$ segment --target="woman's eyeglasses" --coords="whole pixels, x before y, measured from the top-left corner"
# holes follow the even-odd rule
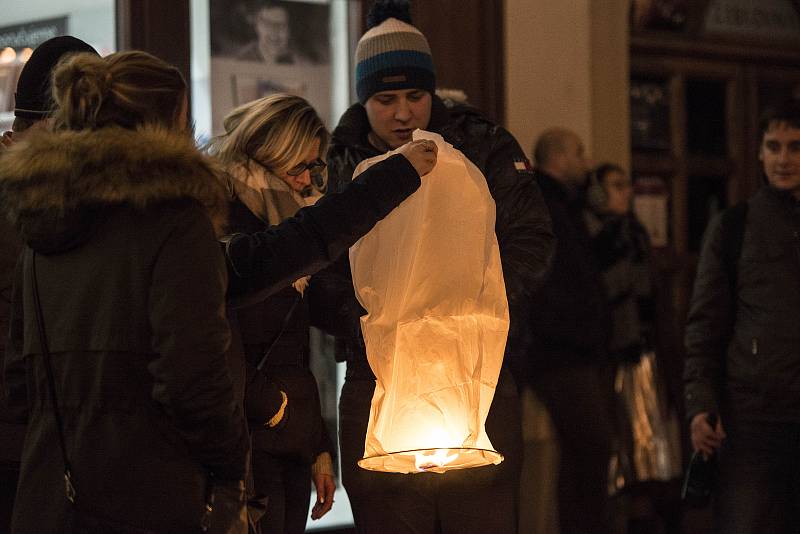
[[[319,158],[309,163],[302,163],[288,170],[287,174],[291,176],[298,176],[307,170],[313,175],[318,175],[322,173],[326,167],[326,163]]]

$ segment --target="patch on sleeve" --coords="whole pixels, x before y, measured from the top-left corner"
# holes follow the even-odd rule
[[[521,174],[533,174],[533,168],[528,159],[524,157],[522,158],[514,158],[514,166],[517,172]]]

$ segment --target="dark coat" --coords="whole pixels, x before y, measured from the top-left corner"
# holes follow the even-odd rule
[[[236,233],[225,238],[225,249],[230,277],[228,295],[232,309],[259,302],[303,276],[314,274],[328,266],[420,186],[420,177],[405,156],[396,155],[374,166],[346,187],[319,200],[314,206],[302,208],[297,215],[275,226],[250,234]]]
[[[600,272],[594,259],[591,243],[583,218],[583,204],[578,197],[572,199],[567,190],[552,177],[537,170],[537,180],[552,218],[553,230],[557,240],[551,273],[547,281],[534,295],[531,313],[530,330],[534,339],[528,362],[530,371],[577,364],[605,362],[610,326]]]
[[[520,320],[530,304],[530,295],[543,281],[548,269],[553,247],[553,237],[548,213],[523,151],[510,133],[487,119],[476,110],[466,105],[446,103],[433,95],[431,118],[428,129],[441,135],[446,141],[465,154],[483,173],[496,206],[496,230],[510,311],[511,324],[505,362],[518,358]],[[345,359],[363,368],[366,375],[370,375],[358,319],[365,312],[357,302],[352,286],[348,262],[344,259],[333,269],[311,280],[312,323],[339,337],[337,359]],[[368,142],[370,126],[363,106],[357,103],[345,113],[334,131],[328,157],[330,187],[335,189],[349,182],[355,168],[362,160],[382,154]]]
[[[709,225],[701,253],[685,336],[687,359],[684,371],[686,415],[689,419],[703,411],[721,413],[723,421],[731,416],[740,420],[763,422],[800,422],[800,240],[800,203],[789,194],[765,187],[749,200],[741,253],[736,264],[736,294],[731,296],[727,269],[723,260],[723,233],[720,215]]]
[[[341,191],[324,197],[313,206],[301,209],[295,216],[269,228],[251,233],[228,234],[222,240],[227,261],[229,277],[228,293],[229,317],[234,334],[239,331],[235,309],[257,304],[301,277],[313,274],[329,265],[421,185],[420,178],[415,169],[405,157],[397,155],[375,166]],[[273,382],[256,380],[248,382],[250,390],[257,387],[262,390],[250,397],[264,401],[248,406],[249,418],[259,424],[276,414],[281,404],[281,395]],[[235,367],[238,399],[244,400],[245,381],[254,375],[246,376],[240,335],[234,335],[229,359],[234,363],[242,363]]]
[[[322,420],[317,384],[309,368],[310,351],[309,342],[309,318],[308,301],[293,286],[287,286],[261,302],[233,310],[241,336],[247,364],[247,388],[245,392],[245,406],[252,433],[253,454],[274,453],[291,449],[301,460],[312,463],[321,452],[329,452],[333,458],[335,449]],[[230,205],[228,230],[249,233],[265,230],[266,223],[250,211],[241,200],[235,199]],[[289,399],[289,421],[279,429],[263,428],[266,422],[275,412],[264,413],[264,407],[275,407],[276,401],[272,393],[276,388],[293,395]],[[289,442],[288,435],[301,438],[292,443],[281,443],[278,452],[272,446],[277,439],[283,438]],[[298,427],[302,431],[296,436],[285,426]],[[269,351],[262,370],[256,369],[267,351]],[[302,391],[294,391],[293,385],[301,386]],[[309,405],[300,407],[300,402]]]
[[[650,261],[651,251],[647,232],[632,212],[622,216],[605,213],[596,213],[586,210],[585,217],[597,266],[600,270],[612,324],[612,330],[608,346],[609,352],[615,360],[633,362],[638,361],[643,350],[653,349],[655,325],[655,306]]]
[[[166,532],[182,532],[196,529],[204,510],[208,474],[231,481],[244,478],[248,446],[245,425],[224,357],[231,338],[224,307],[226,273],[211,218],[223,219],[225,192],[208,161],[197,152],[190,138],[161,131],[110,128],[85,132],[35,133],[0,158],[0,189],[3,210],[28,246],[16,272],[10,341],[5,364],[9,404],[23,411],[28,424],[12,530],[19,533],[61,532],[69,505],[64,493],[63,466],[32,301],[31,267],[35,257],[41,303],[79,506],[130,525]]]
[[[4,361],[4,355],[7,335],[9,327],[9,320],[11,299],[15,265],[22,246],[17,237],[14,229],[4,219],[0,218],[0,337],[0,363]],[[8,468],[18,469],[22,450],[22,446],[25,430],[24,424],[14,422],[15,417],[8,408],[0,404],[0,469]],[[0,371],[0,399],[5,397],[2,375]]]

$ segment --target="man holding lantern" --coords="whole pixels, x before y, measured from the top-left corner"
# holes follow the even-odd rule
[[[340,403],[342,475],[359,532],[376,532],[390,525],[393,532],[435,532],[438,524],[443,532],[516,532],[518,482],[522,449],[518,392],[510,367],[515,355],[525,353],[519,330],[530,302],[530,295],[542,282],[549,266],[553,245],[549,215],[524,153],[510,133],[467,105],[444,101],[435,95],[435,75],[429,45],[424,35],[411,24],[407,2],[376,2],[370,13],[367,31],[356,48],[356,86],[359,101],[341,117],[328,152],[329,180],[332,190],[349,181],[357,164],[408,142],[417,128],[438,133],[482,171],[496,206],[496,231],[511,319],[504,363],[485,426],[490,439],[506,460],[496,465],[438,474],[427,473],[411,474],[381,473],[360,469],[355,463],[362,457],[376,378],[368,363],[358,318],[365,313],[355,297],[347,259],[312,279],[310,295],[319,302],[310,307],[316,314],[312,321],[337,337],[337,360],[347,361],[347,375]],[[491,514],[485,509],[491,502]]]

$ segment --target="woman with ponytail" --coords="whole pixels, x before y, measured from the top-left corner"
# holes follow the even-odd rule
[[[53,70],[56,130],[34,132],[0,156],[0,207],[28,244],[17,265],[4,382],[5,400],[28,424],[12,527],[13,533],[114,532],[199,532],[212,486],[219,504],[223,487],[240,495],[246,470],[247,432],[224,357],[231,338],[225,311],[226,269],[215,235],[215,226],[225,220],[226,193],[209,160],[197,151],[187,128],[185,81],[177,69],[144,52],[121,52],[102,58],[87,54],[70,55]],[[69,485],[75,492],[65,490],[65,463],[70,469]],[[240,515],[237,528],[247,528]]]

